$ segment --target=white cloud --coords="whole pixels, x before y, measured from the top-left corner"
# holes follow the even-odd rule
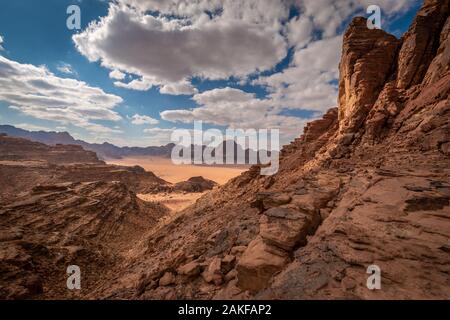
[[[131,117],[131,123],[137,125],[151,124],[150,125],[158,124],[159,122],[158,120],[148,116],[144,115],[135,114],[135,115]]]
[[[193,76],[208,79],[224,79],[232,76],[241,77],[260,71],[270,69],[286,55],[286,44],[279,32],[276,18],[269,26],[261,25],[253,15],[242,18],[252,7],[238,5],[234,2],[223,6],[223,16],[210,19],[204,12],[177,19],[170,19],[164,16],[153,16],[123,5],[110,4],[109,14],[98,22],[93,23],[81,33],[73,36],[77,49],[91,61],[101,61],[102,65],[113,70],[119,69],[140,77],[142,82],[133,82],[128,85],[117,83],[121,87],[144,90],[152,85],[169,86],[163,90],[167,93],[177,83],[189,81]],[[277,7],[271,4],[268,8]],[[272,1],[264,1],[270,5]],[[245,7],[245,12],[239,12]]]
[[[122,76],[111,76],[118,87],[144,91],[157,86],[162,94],[183,95],[192,95],[197,107],[190,110],[170,110],[161,112],[161,118],[168,121],[189,123],[196,119],[220,126],[240,128],[280,128],[285,139],[298,135],[306,120],[296,117],[282,115],[284,109],[314,110],[318,114],[336,105],[338,70],[343,26],[355,15],[365,14],[365,8],[374,2],[370,0],[344,0],[340,1],[322,0],[189,0],[116,0],[110,7],[108,15],[73,37],[77,49],[91,61],[98,61],[113,73],[117,70],[132,75],[134,79],[127,83]],[[264,99],[238,89],[229,88],[215,89],[200,93],[192,84],[192,78],[217,80],[232,78],[242,85],[247,83],[250,74],[253,80],[251,84],[265,87],[269,93]],[[375,3],[382,8],[384,21],[414,5],[419,0],[380,0]],[[273,67],[287,56],[288,48],[294,52],[288,66],[283,70],[261,76],[261,71],[274,71]],[[300,16],[289,18],[293,7],[297,8]],[[164,132],[158,131],[160,138]]]
[[[22,123],[18,124],[14,124],[15,127],[18,128],[30,131],[51,131],[51,129],[47,127],[43,126],[36,125],[32,124],[25,123]]]
[[[301,49],[295,51],[292,62],[288,68],[279,73],[266,77],[262,77],[256,80],[255,84],[267,86],[270,92],[269,96],[274,102],[275,106],[296,109],[303,109],[321,111],[325,111],[331,107],[335,106],[337,102],[337,86],[332,82],[338,80],[338,65],[340,60],[342,40],[341,36],[332,37],[323,40],[312,42],[305,48]]]
[[[109,74],[109,76],[111,79],[122,80],[124,79],[126,75],[122,72],[116,69],[112,71]]]
[[[106,133],[119,133],[120,131],[92,122],[97,120],[118,121],[123,118],[113,109],[122,102],[122,97],[105,93],[102,89],[90,86],[84,82],[73,79],[57,77],[44,67],[39,67],[29,64],[22,64],[0,56],[0,100],[10,104],[10,108],[32,117],[59,122],[64,125],[71,124],[85,129],[91,132]]]
[[[3,37],[0,35],[0,51],[3,51],[4,49],[2,46],[2,45],[4,41]]]
[[[287,26],[287,36],[290,46],[300,48],[304,46],[310,42],[312,38],[312,34],[314,27],[312,21],[309,17],[305,16],[297,17],[290,20]]]
[[[198,93],[198,91],[192,84],[185,80],[178,83],[171,83],[163,85],[160,90],[160,93],[164,94],[175,95],[192,95]]]
[[[76,73],[70,64],[62,62],[55,68],[60,72],[66,74],[76,74]]]
[[[200,120],[210,124],[238,129],[279,129],[282,136],[283,143],[289,142],[289,140],[298,135],[307,120],[295,117],[280,115],[281,109],[274,107],[274,102],[270,99],[259,99],[253,94],[244,92],[243,90],[227,88],[209,90],[200,94],[194,95],[193,100],[197,102],[200,106],[191,110],[169,110],[161,112],[161,118],[167,121],[175,122],[190,123],[195,120]]]
[[[127,83],[121,82],[123,81],[118,81],[114,82],[115,86],[127,89],[135,90],[140,91],[146,91],[153,87],[154,83],[146,79],[142,78],[140,79],[135,79]]]

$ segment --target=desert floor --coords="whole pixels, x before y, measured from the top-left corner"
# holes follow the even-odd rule
[[[138,165],[142,167],[146,170],[152,172],[161,178],[169,182],[174,183],[180,182],[196,176],[203,176],[204,178],[212,180],[220,184],[224,184],[231,179],[239,175],[248,169],[244,167],[216,166],[179,165],[176,165],[172,163],[171,159],[152,157],[132,157],[134,158],[114,159],[106,160],[107,163],[112,164],[128,166]]]
[[[208,192],[202,193],[182,193],[160,194],[139,194],[138,197],[143,200],[153,202],[158,202],[164,205],[174,212],[177,212],[182,210],[194,203],[203,195]]]

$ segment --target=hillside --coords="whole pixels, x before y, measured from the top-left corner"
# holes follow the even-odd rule
[[[407,32],[400,40],[381,30],[368,30],[365,18],[353,18],[344,35],[340,71],[338,105],[327,112],[322,119],[309,123],[301,136],[281,150],[279,172],[272,176],[260,175],[261,165],[256,165],[224,185],[213,189],[184,211],[168,213],[167,208],[157,203],[147,203],[136,197],[135,192],[149,185],[133,184],[148,179],[150,174],[140,170],[100,164],[67,165],[23,159],[32,169],[12,169],[11,159],[0,165],[2,185],[11,180],[23,182],[8,192],[0,207],[0,296],[8,298],[117,299],[450,299],[450,0],[426,0]],[[87,276],[82,291],[74,293],[65,289],[64,267],[73,263],[81,266]],[[368,290],[368,268],[374,265],[381,270],[381,290]],[[214,183],[199,177],[178,186],[196,191],[199,186],[214,187]],[[126,178],[115,181],[115,170],[126,172]],[[167,190],[165,182],[153,179],[155,185]],[[108,181],[91,181],[98,174]],[[82,166],[103,168],[85,170]],[[23,187],[23,193],[12,196]]]
[[[301,137],[282,150],[279,173],[270,177],[260,176],[257,166],[200,199],[197,204],[180,213],[169,223],[142,239],[140,249],[131,259],[129,266],[120,273],[117,281],[98,286],[89,296],[107,298],[172,299],[252,298],[265,299],[450,299],[450,263],[448,258],[450,231],[450,140],[449,1],[435,1],[427,0],[409,30],[400,40],[380,30],[368,30],[364,18],[355,18],[346,30],[340,67],[339,108],[332,109],[320,120],[310,123]],[[366,286],[367,268],[372,265],[380,266],[382,278],[382,290],[369,290]]]

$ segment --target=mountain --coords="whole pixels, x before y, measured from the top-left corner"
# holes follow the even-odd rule
[[[340,67],[339,96],[338,107],[328,111],[322,119],[309,123],[302,136],[281,150],[279,172],[272,176],[260,176],[260,166],[254,166],[248,171],[198,200],[196,204],[178,214],[177,218],[142,240],[143,249],[131,259],[130,266],[115,274],[120,280],[135,274],[134,292],[130,293],[133,283],[105,282],[97,288],[96,296],[120,299],[400,299],[450,299],[449,259],[450,211],[450,24],[448,0],[426,0],[406,34],[400,40],[381,30],[369,30],[365,18],[355,18],[345,32]],[[379,271],[382,290],[372,290],[367,285],[370,275]]]
[[[133,157],[150,156],[170,158],[175,144],[171,143],[164,146],[136,147],[119,147],[106,142],[102,144],[93,144],[80,140],[76,140],[67,132],[28,131],[9,125],[0,125],[0,134],[2,133],[12,137],[18,137],[50,145],[55,145],[59,144],[68,145],[77,145],[82,147],[86,150],[95,152],[100,159],[119,159],[127,157]],[[237,163],[238,154],[244,154],[243,163],[248,164],[251,159],[256,159],[257,163],[260,163],[260,158],[256,151],[249,149],[244,149],[233,140],[234,154],[234,162]],[[222,145],[224,153],[224,164],[226,161],[226,156],[227,144],[225,141]],[[191,145],[191,159],[194,159],[194,145]],[[208,147],[202,146],[202,154]],[[266,152],[269,157],[272,153],[262,150],[262,152]],[[214,157],[215,153],[214,150],[209,151]]]
[[[81,146],[86,150],[95,152],[102,159],[119,159],[124,157],[143,156],[147,156],[170,157],[174,144],[169,144],[165,146],[154,146],[142,148],[138,147],[119,147],[106,142],[102,144],[93,144],[80,140],[76,140],[67,132],[28,131],[9,125],[0,125],[0,133],[3,133],[13,137],[19,137],[49,145],[63,144],[64,145],[77,145]]]
[[[140,201],[128,186],[133,180],[60,182],[59,175],[65,164],[45,164],[29,161],[2,160],[0,165],[3,190],[20,180],[25,191],[3,201],[0,208],[0,297],[14,298],[79,299],[252,299],[450,299],[450,17],[450,0],[425,0],[407,33],[400,40],[381,30],[368,30],[366,19],[359,17],[352,20],[344,35],[340,70],[338,106],[329,110],[321,119],[309,123],[301,136],[280,151],[279,171],[271,176],[260,175],[262,165],[256,165],[224,185],[216,187],[183,211],[171,213],[157,203]],[[66,267],[72,264],[80,265],[83,276],[83,290],[74,292],[66,289]],[[189,180],[188,188],[212,183],[199,178]],[[37,176],[22,168],[25,164],[41,171]],[[53,183],[37,185],[40,176]]]

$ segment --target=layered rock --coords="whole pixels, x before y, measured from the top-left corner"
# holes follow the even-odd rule
[[[445,58],[448,47],[448,0],[442,1],[426,1],[408,34],[401,41],[379,30],[368,30],[363,18],[354,19],[345,35],[341,69],[339,109],[333,108],[323,118],[308,125],[304,134],[282,150],[278,173],[270,177],[260,176],[260,166],[255,166],[230,182],[199,199],[193,206],[166,219],[140,237],[126,253],[127,264],[117,264],[114,270],[92,285],[88,298],[131,299],[318,299],[450,299],[450,263],[448,258],[450,231],[450,157],[449,153],[450,79]],[[38,246],[9,246],[4,257],[15,257],[15,265],[29,265],[28,257],[45,250]],[[374,265],[381,269],[381,290],[371,290],[367,287],[368,267]],[[43,287],[35,278],[16,285],[38,294]],[[23,230],[10,228],[3,239],[14,242],[25,234]],[[35,191],[67,194],[62,185]],[[424,31],[422,18],[434,32]],[[60,291],[52,296],[67,297],[67,292]],[[26,223],[41,225],[39,218]]]
[[[344,35],[342,57],[340,65],[339,98],[339,124],[341,132],[353,132],[359,128],[368,113],[377,99],[379,94],[387,80],[391,77],[394,70],[394,59],[396,58],[399,42],[395,37],[381,30],[375,29],[372,30],[367,28],[367,20],[364,18],[355,18],[350,25]]]
[[[414,85],[421,83],[432,61],[435,57],[440,44],[440,40],[439,36],[446,21],[449,15],[449,0],[426,0],[422,8],[420,9],[407,33],[402,38],[402,46],[399,53],[398,65],[397,86],[401,89],[407,89]]]
[[[130,249],[134,241],[157,225],[158,219],[167,213],[167,209],[158,205],[145,203],[137,198],[124,184],[117,182],[94,182],[92,183],[70,183],[35,187],[32,192],[16,199],[14,202],[0,208],[0,284],[0,298],[5,299],[31,298],[35,296],[46,297],[66,296],[69,292],[65,286],[67,265],[79,265],[83,273],[83,287],[88,291],[94,287],[96,283],[121,261],[120,255]],[[79,293],[79,298],[84,293]]]
[[[46,161],[52,164],[89,163],[94,163],[98,164],[103,162],[99,160],[94,152],[84,150],[81,146],[73,145],[60,145],[50,146],[24,139],[11,137],[4,135],[0,135],[0,161]]]

